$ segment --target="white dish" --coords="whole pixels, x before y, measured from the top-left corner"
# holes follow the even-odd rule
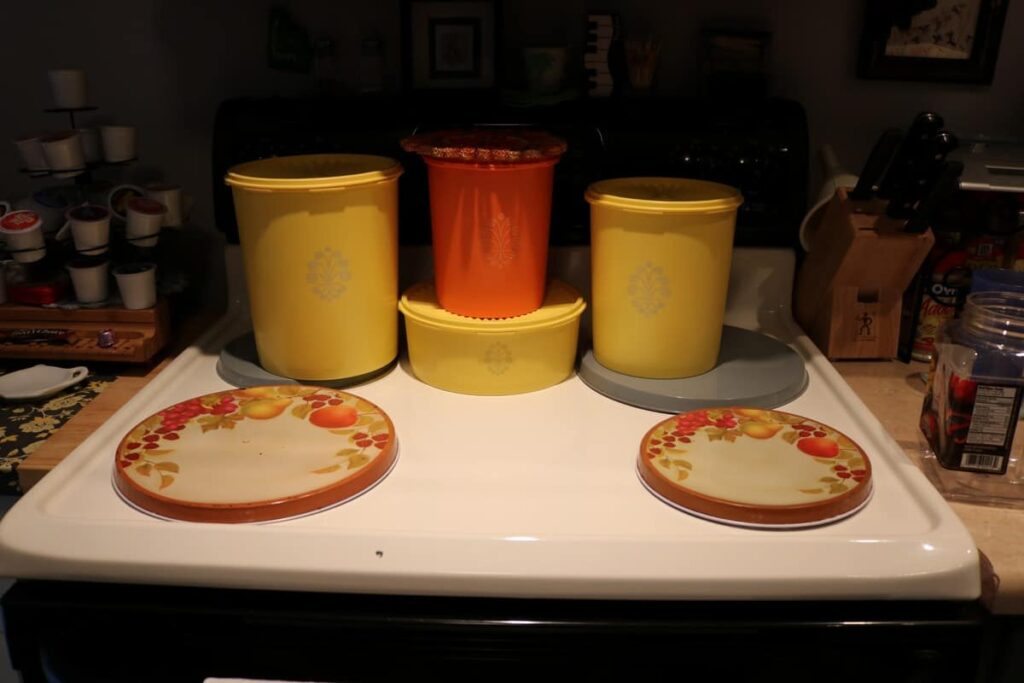
[[[89,373],[89,369],[81,365],[70,369],[40,364],[25,369],[13,372],[0,376],[0,398],[11,400],[24,400],[42,398],[52,395],[83,380]]]

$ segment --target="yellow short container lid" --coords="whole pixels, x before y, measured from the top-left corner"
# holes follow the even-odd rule
[[[404,172],[399,162],[388,157],[356,154],[314,154],[269,158],[240,164],[230,168],[224,181],[230,186],[254,191],[313,191],[338,190],[365,186],[396,179]]]
[[[734,211],[743,203],[743,197],[737,189],[724,184],[692,179],[664,177],[635,177],[603,180],[590,184],[584,196],[589,203],[613,208],[646,213],[712,213]]]
[[[419,283],[409,288],[401,297],[399,308],[406,316],[418,322],[432,327],[461,332],[498,332],[521,331],[555,326],[578,318],[587,306],[582,297],[572,286],[557,280],[550,280],[547,286],[545,296],[540,308],[530,313],[509,318],[475,318],[463,316],[447,311],[439,303],[433,282]]]

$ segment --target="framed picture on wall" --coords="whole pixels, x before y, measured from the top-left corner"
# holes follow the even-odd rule
[[[498,0],[402,0],[403,74],[406,87],[415,90],[438,89],[482,89],[495,87],[497,78],[498,32]]]
[[[984,84],[991,83],[996,63],[1008,0],[866,0],[866,10],[858,63],[858,76],[864,78],[903,80],[938,81]]]

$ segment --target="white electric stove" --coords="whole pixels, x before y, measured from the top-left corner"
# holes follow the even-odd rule
[[[783,250],[736,249],[726,323],[768,334],[791,345],[806,362],[809,384],[802,396],[780,408],[830,424],[860,444],[872,460],[875,491],[864,510],[838,523],[802,530],[761,531],[733,527],[693,517],[656,499],[639,481],[634,467],[640,438],[664,415],[618,403],[589,389],[576,376],[547,390],[518,396],[482,397],[450,394],[416,381],[404,362],[374,381],[348,390],[381,406],[396,424],[400,449],[397,465],[378,486],[342,505],[297,519],[256,525],[201,524],[159,520],[126,505],[110,484],[115,449],[122,436],[140,419],[180,400],[230,387],[215,372],[219,350],[249,327],[244,295],[236,293],[227,315],[74,451],[19,502],[0,523],[0,574],[14,578],[395,595],[666,600],[975,600],[980,594],[978,551],[963,524],[790,317],[789,303],[794,271],[793,253]],[[559,275],[588,292],[586,250],[555,250],[551,259]],[[229,250],[229,270],[239,282],[239,254]],[[403,267],[403,274],[415,280],[425,273],[420,253],[420,269]]]

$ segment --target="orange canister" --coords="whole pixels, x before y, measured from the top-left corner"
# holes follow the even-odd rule
[[[461,130],[419,134],[401,141],[404,149],[423,155],[428,171],[436,290],[439,302],[445,310],[459,315],[482,318],[504,318],[527,314],[538,309],[544,300],[554,166],[567,147],[563,140],[544,132],[500,129]]]

